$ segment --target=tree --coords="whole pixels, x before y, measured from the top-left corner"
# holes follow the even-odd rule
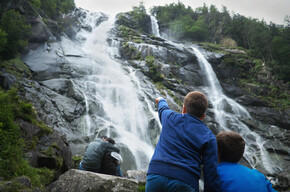
[[[5,48],[7,43],[7,33],[0,28],[0,56],[1,56],[1,52],[4,51]],[[0,58],[1,60],[1,57]]]
[[[56,0],[42,0],[41,3],[41,9],[44,10],[47,15],[51,18],[55,18],[57,15],[57,5],[55,1]]]
[[[6,32],[7,36],[7,42],[5,48],[5,50],[1,54],[3,58],[8,59],[13,58],[18,52],[22,51],[27,44],[27,37],[30,31],[30,25],[26,25],[26,19],[16,11],[14,10],[7,10],[9,11],[5,11],[2,15],[1,22],[1,28]]]

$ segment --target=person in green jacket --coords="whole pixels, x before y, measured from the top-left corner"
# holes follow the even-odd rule
[[[102,137],[97,139],[90,143],[86,149],[84,157],[80,163],[79,165],[79,169],[81,170],[90,171],[98,173],[101,171],[102,161],[104,155],[106,151],[110,151],[119,153],[120,151],[116,146],[111,143],[110,143],[107,141],[108,137],[106,136],[102,136]]]

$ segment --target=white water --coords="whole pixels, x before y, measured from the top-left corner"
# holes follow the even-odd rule
[[[154,35],[158,37],[160,37],[159,28],[156,18],[154,16],[150,16],[151,20],[151,24],[153,36]]]
[[[205,72],[208,82],[209,86],[207,90],[206,89],[208,98],[212,103],[216,121],[217,121],[223,130],[228,131],[234,131],[240,133],[246,141],[247,146],[246,147],[244,155],[245,157],[253,167],[256,167],[262,165],[269,173],[273,173],[276,166],[271,162],[270,158],[267,154],[267,152],[263,146],[265,141],[256,133],[251,131],[244,123],[239,120],[241,117],[246,118],[251,118],[249,114],[246,109],[237,103],[233,100],[224,95],[220,84],[209,62],[205,58],[201,52],[195,47],[191,47],[198,59],[199,63],[201,67]]]
[[[138,90],[142,95],[138,80],[134,74],[134,70],[128,67],[126,71],[122,68],[121,64],[114,59],[114,56],[118,55],[117,48],[112,45],[118,45],[113,39],[110,47],[107,42],[109,35],[109,31],[114,27],[114,19],[110,19],[102,23],[97,27],[93,27],[92,32],[82,31],[78,34],[78,38],[81,43],[83,39],[87,39],[82,43],[82,47],[86,60],[80,64],[82,69],[89,73],[82,78],[75,80],[75,83],[81,87],[81,91],[84,95],[86,107],[86,112],[84,119],[85,130],[81,131],[84,135],[90,136],[93,135],[98,131],[113,137],[119,146],[125,146],[130,152],[135,160],[136,169],[147,169],[148,164],[154,150],[149,139],[148,127],[149,117],[155,117],[156,115],[152,108],[150,103],[144,95],[145,101],[144,103],[138,100]],[[101,116],[96,114],[90,107],[97,102],[105,113]],[[86,22],[93,26],[97,16],[92,14],[86,18]],[[102,124],[102,130],[99,130],[99,127],[95,127],[98,122]],[[152,114],[146,115],[145,107]],[[124,157],[126,162],[126,157]]]

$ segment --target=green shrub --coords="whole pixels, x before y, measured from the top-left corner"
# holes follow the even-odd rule
[[[0,68],[5,68],[5,70],[6,72],[11,74],[15,76],[16,77],[22,78],[23,77],[29,78],[32,74],[30,70],[26,64],[22,61],[21,60],[20,54],[18,54],[12,59],[6,60],[1,62],[0,64]]]
[[[7,33],[0,28],[0,56],[1,56],[1,52],[5,49],[7,42]],[[0,58],[1,60],[1,57]]]
[[[7,10],[2,14],[1,21],[1,28],[6,32],[7,36],[7,42],[5,48],[1,53],[2,58],[7,59],[13,58],[16,54],[22,51],[26,46],[28,42],[27,39],[29,33],[31,28],[29,24],[27,26],[25,17],[19,14],[17,11],[13,10]]]
[[[5,180],[9,180],[22,175],[28,176],[31,180],[33,186],[42,188],[53,180],[54,176],[54,171],[44,168],[38,169],[31,167],[28,163],[24,158],[24,150],[26,147],[22,138],[19,126],[14,122],[15,118],[21,118],[27,115],[31,115],[30,117],[36,118],[35,113],[33,109],[31,104],[21,101],[17,95],[16,91],[13,89],[7,92],[0,90],[0,155],[0,174]],[[10,187],[13,192],[20,187],[16,184]]]
[[[0,121],[1,125],[0,130],[0,149],[1,147],[0,156],[1,160],[0,161],[0,175],[4,175],[4,178],[9,179],[20,174],[21,173],[21,169],[23,150],[22,151],[24,141],[20,136],[20,131],[18,125],[14,123],[14,119],[12,99],[11,99],[9,94],[0,91]]]
[[[162,81],[164,79],[160,73],[157,66],[154,64],[155,58],[152,56],[146,56],[145,61],[147,65],[149,68],[148,76],[155,82]]]
[[[30,1],[32,5],[36,8],[40,8],[41,6],[41,1],[39,0],[29,0],[29,3]]]
[[[72,157],[73,165],[72,167],[77,169],[79,167],[79,163],[80,163],[83,157],[79,155],[76,155]]]
[[[138,188],[138,192],[145,192],[145,185],[140,185]]]

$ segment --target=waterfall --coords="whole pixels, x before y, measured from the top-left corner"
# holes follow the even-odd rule
[[[147,169],[149,162],[154,150],[150,140],[148,131],[149,122],[152,117],[157,118],[156,113],[152,108],[152,101],[150,101],[143,95],[144,100],[142,103],[139,99],[142,92],[140,89],[138,79],[135,75],[134,70],[127,66],[123,66],[118,60],[114,58],[118,53],[118,42],[111,37],[110,31],[114,26],[115,20],[111,18],[107,21],[102,22],[99,26],[95,26],[96,20],[98,16],[94,14],[89,14],[84,22],[89,23],[92,28],[91,32],[81,30],[77,36],[77,41],[80,45],[80,49],[84,52],[82,58],[76,58],[78,62],[71,62],[76,64],[79,69],[81,76],[72,80],[84,96],[86,109],[83,120],[80,124],[86,126],[86,130],[80,130],[80,132],[87,136],[94,136],[107,135],[113,137],[118,145],[121,149],[121,153],[128,169]],[[110,45],[107,43],[110,38]],[[125,159],[130,156],[131,159]],[[148,113],[147,109],[151,109]]]
[[[151,20],[151,24],[153,36],[154,35],[158,37],[160,37],[159,29],[157,21],[155,17],[154,16],[150,16]]]
[[[241,117],[246,118],[251,118],[249,114],[245,108],[237,103],[233,100],[224,95],[220,84],[209,62],[205,58],[198,48],[194,47],[191,47],[197,57],[199,63],[201,68],[205,73],[209,86],[207,90],[206,90],[209,101],[212,103],[214,115],[217,122],[223,130],[228,131],[233,131],[237,132],[241,134],[245,140],[247,144],[245,151],[244,156],[253,167],[262,166],[270,173],[274,173],[274,169],[279,169],[279,167],[273,164],[267,152],[264,148],[263,145],[265,141],[256,133],[250,130],[244,123],[240,121]]]

